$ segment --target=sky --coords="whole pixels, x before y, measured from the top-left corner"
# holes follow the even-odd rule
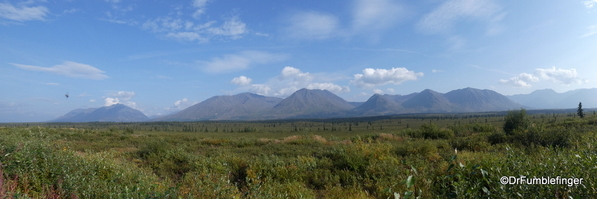
[[[597,88],[597,81],[593,78],[597,73],[597,0],[548,1],[538,0],[519,1],[469,0],[328,0],[324,1],[234,0],[179,0],[175,1],[149,0],[0,0],[0,122],[36,122],[54,119],[74,109],[102,107],[120,103],[139,110],[149,116],[170,114],[217,95],[230,95],[247,92],[284,98],[301,88],[329,90],[348,101],[365,101],[375,93],[404,95],[429,89],[442,93],[468,87],[493,90],[505,95],[522,94],[548,88],[560,92],[583,88]]]

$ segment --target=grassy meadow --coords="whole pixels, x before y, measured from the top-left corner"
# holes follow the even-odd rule
[[[592,198],[597,196],[597,116],[589,113],[583,119],[573,114],[526,114],[522,111],[514,111],[505,116],[501,114],[412,115],[408,116],[313,120],[298,120],[247,122],[163,122],[131,123],[34,123],[0,124],[0,198],[428,198]],[[499,183],[502,176],[583,178],[582,184],[539,185],[535,184],[514,185]]]

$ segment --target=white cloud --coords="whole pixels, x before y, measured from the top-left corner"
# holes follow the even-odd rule
[[[293,38],[309,40],[322,40],[337,37],[348,37],[356,35],[365,35],[374,37],[378,37],[379,32],[394,25],[407,15],[407,9],[403,6],[395,1],[389,0],[353,0],[351,7],[352,11],[351,13],[352,21],[349,22],[346,27],[342,27],[339,18],[335,15],[314,11],[303,11],[292,14],[288,19],[289,25],[284,29],[284,33],[289,37]]]
[[[183,98],[183,99],[175,101],[171,107],[164,108],[167,110],[180,110],[185,109],[195,104],[197,102],[190,102],[187,98]]]
[[[252,84],[250,90],[250,91],[260,95],[270,95],[272,93],[272,89],[268,86],[263,84]]]
[[[192,2],[192,6],[196,8],[196,11],[191,15],[195,18],[199,18],[205,11],[205,7],[208,1],[209,0],[195,0]]]
[[[203,37],[197,33],[195,32],[171,32],[165,35],[166,37],[175,39],[181,41],[197,41],[201,43],[204,43],[208,41],[208,39]]]
[[[9,3],[0,3],[0,18],[3,18],[16,21],[42,20],[45,20],[45,17],[49,11],[46,7],[42,6],[26,7],[28,6],[23,5],[19,7],[16,7]]]
[[[90,99],[89,102],[93,103],[93,102],[97,101],[94,99]]]
[[[405,68],[393,68],[389,70],[385,69],[379,69],[367,68],[362,71],[364,74],[355,74],[352,82],[356,85],[360,87],[370,87],[388,84],[391,83],[396,84],[396,85],[406,81],[413,80],[417,80],[418,77],[424,75],[422,72],[416,73]]]
[[[197,23],[197,21],[186,20],[179,16],[164,16],[149,20],[141,25],[141,28],[161,35],[165,37],[181,41],[196,41],[203,43],[208,42],[213,37],[224,37],[232,39],[237,39],[248,33],[249,31],[246,24],[240,20],[238,16],[232,17],[225,21],[219,26],[216,25],[218,21],[210,21],[202,23]]]
[[[557,69],[554,67],[546,69],[542,69],[540,68],[536,69],[536,74],[543,79],[552,81],[559,84],[569,85],[574,83],[578,83],[578,84],[582,83],[581,77],[580,79],[576,70],[577,69],[571,69],[567,70],[563,69]]]
[[[500,17],[494,17],[502,8],[490,0],[451,0],[444,3],[430,13],[426,15],[418,22],[417,27],[420,30],[427,33],[443,33],[452,30],[454,25],[459,21],[465,19],[477,19],[486,21],[491,23],[495,23],[500,20]]]
[[[518,75],[520,76],[513,77],[507,80],[501,79],[499,81],[500,83],[513,86],[516,87],[529,87],[533,86],[529,83],[532,82],[538,82],[539,80],[540,79],[531,74],[526,73],[522,73]]]
[[[583,2],[586,7],[588,8],[592,8],[597,4],[597,0],[587,0],[589,1],[585,1]]]
[[[391,88],[387,88],[389,89],[385,89],[390,93],[395,93],[395,90]]]
[[[255,32],[254,34],[258,36],[268,37],[270,35],[266,33]]]
[[[107,97],[109,98],[105,98],[104,101],[105,101],[104,106],[111,106],[115,104],[119,104],[120,102],[118,98],[113,98]]]
[[[157,33],[164,32],[175,32],[181,30],[190,30],[195,27],[194,26],[188,27],[186,22],[179,18],[174,18],[167,16],[169,17],[159,17],[153,20],[149,20],[142,24],[142,28],[145,29],[150,30]]]
[[[179,100],[174,103],[174,106],[179,106],[184,103],[187,103],[188,101],[188,99],[186,98],[181,99],[183,100]]]
[[[330,77],[334,75],[324,74],[312,74],[308,72],[302,72],[300,69],[289,66],[285,66],[282,70],[279,75],[270,79],[264,83],[254,84],[239,84],[251,81],[243,81],[243,76],[238,77],[236,84],[240,86],[239,90],[246,90],[260,95],[286,97],[290,95],[296,91],[303,88],[312,89],[318,89],[327,90],[334,93],[341,93],[350,92],[350,88],[347,86],[341,86],[328,81],[332,79],[342,79],[340,78]]]
[[[112,95],[113,97],[117,97],[123,100],[123,101],[127,101],[131,99],[136,96],[136,93],[131,91],[132,92],[124,91],[118,91],[117,93]]]
[[[383,91],[380,89],[376,89],[378,88],[374,89],[373,88],[373,92],[377,94],[383,94]]]
[[[245,76],[240,76],[235,78],[234,77],[231,81],[231,83],[232,83],[239,86],[246,86],[251,84],[252,80],[252,79]]]
[[[246,29],[246,24],[239,20],[238,17],[233,17],[233,18],[225,22],[222,26],[209,28],[208,30],[211,34],[221,36],[228,36],[232,39],[237,39],[241,37],[248,32],[247,27]]]
[[[73,8],[71,9],[65,10],[61,13],[66,14],[70,14],[82,11],[79,9]]]
[[[398,20],[403,16],[406,11],[403,6],[389,0],[355,0],[353,8],[353,18],[352,25],[354,31],[377,31],[388,27],[394,24]]]
[[[131,91],[120,91],[113,93],[109,94],[110,97],[103,97],[104,99],[104,106],[110,106],[116,104],[123,104],[132,108],[136,108],[137,104],[135,103],[137,102],[129,101],[136,96],[136,93]]]
[[[445,71],[441,70],[434,69],[433,68],[432,73],[438,73],[443,72]]]
[[[279,79],[283,80],[287,79],[291,80],[295,83],[304,82],[309,82],[313,80],[314,76],[307,72],[304,73],[299,69],[293,67],[287,66],[285,67],[284,67],[279,78]]]
[[[558,69],[553,67],[548,69],[537,68],[534,73],[535,74],[522,73],[515,77],[506,80],[504,79],[500,79],[499,82],[503,84],[510,85],[516,87],[532,87],[531,82],[538,82],[541,80],[548,80],[558,84],[566,85],[570,85],[575,83],[580,84],[584,81],[579,77],[576,69]]]
[[[290,25],[285,31],[290,37],[302,39],[308,39],[315,40],[326,39],[338,34],[338,19],[333,15],[315,12],[302,12],[295,14],[289,19]]]
[[[341,86],[331,83],[311,83],[305,88],[310,89],[316,89],[327,90],[334,93],[341,93],[350,92],[350,88],[346,86]]]
[[[104,71],[102,71],[92,66],[84,64],[68,61],[66,61],[61,64],[50,67],[43,67],[27,65],[17,64],[11,64],[25,70],[47,72],[54,73],[60,75],[70,77],[90,79],[99,80],[104,79],[109,77],[104,75]]]
[[[221,57],[214,57],[211,61],[207,62],[203,62],[203,67],[205,71],[218,73],[238,71],[246,69],[255,64],[266,64],[286,60],[287,56],[283,54],[274,54],[266,52],[258,51],[244,51],[237,54],[228,54]]]
[[[205,7],[206,3],[207,5],[208,0],[194,0],[192,4],[194,7],[199,8]]]

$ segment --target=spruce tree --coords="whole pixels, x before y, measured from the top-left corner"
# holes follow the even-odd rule
[[[577,115],[581,118],[584,118],[584,115],[582,107],[582,103],[580,101],[578,107],[577,111]]]

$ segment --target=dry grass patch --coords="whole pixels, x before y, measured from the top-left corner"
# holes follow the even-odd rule
[[[285,143],[294,143],[299,140],[302,139],[302,136],[294,135],[292,136],[290,136],[283,138],[284,139],[280,142]]]
[[[319,135],[313,135],[312,137],[314,140],[324,144],[328,143],[328,141],[323,137]]]
[[[391,134],[387,133],[380,133],[378,138],[376,139],[380,140],[395,141],[403,141],[404,139],[405,138],[401,137]]]

